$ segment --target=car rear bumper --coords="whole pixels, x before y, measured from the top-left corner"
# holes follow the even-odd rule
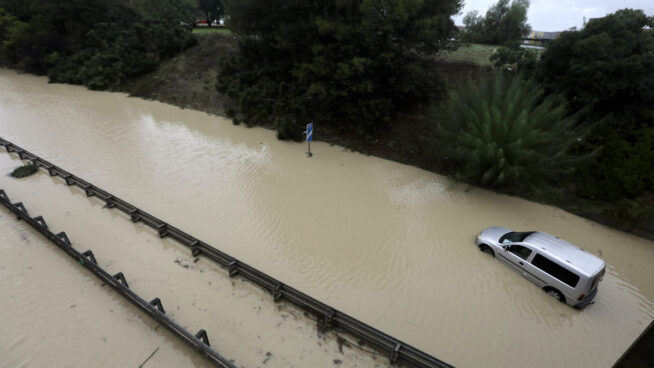
[[[584,298],[581,302],[574,306],[575,308],[579,308],[580,309],[585,307],[592,303],[598,291],[598,288],[595,288],[589,295]]]

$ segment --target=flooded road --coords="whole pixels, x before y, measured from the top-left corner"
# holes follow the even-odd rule
[[[0,136],[17,144],[290,285],[440,359],[457,366],[595,367],[612,365],[654,317],[654,243],[587,221],[558,209],[462,185],[432,173],[317,142],[312,145],[313,158],[307,159],[304,145],[276,141],[274,132],[256,128],[248,129],[218,117],[113,93],[93,92],[80,87],[46,84],[46,79],[0,70]],[[387,366],[386,359],[360,350],[356,345],[316,332],[315,323],[295,307],[273,304],[269,294],[253,285],[226,277],[226,272],[202,258],[196,263],[186,248],[130,221],[117,212],[101,208],[103,203],[43,172],[20,181],[4,175],[22,163],[15,156],[0,152],[0,185],[14,201],[22,201],[33,215],[43,215],[51,229],[66,232],[76,247],[93,250],[100,265],[112,273],[123,271],[132,288],[146,299],[160,297],[171,317],[191,331],[206,329],[213,347],[240,366],[285,367]],[[162,347],[149,362],[160,367],[204,366],[204,361],[153,323],[89,275],[2,209],[0,213],[0,310],[13,318],[0,321],[0,355],[10,357],[9,366],[42,366],[38,362],[65,361],[78,350],[123,356],[120,366],[137,366],[158,346]],[[494,225],[553,233],[606,260],[607,272],[594,305],[581,312],[554,301],[539,289],[475,247],[474,238],[481,229]],[[86,365],[116,367],[112,360],[88,360]],[[56,305],[51,309],[33,306],[40,296]],[[62,348],[58,328],[71,343]],[[34,319],[31,334],[22,329]],[[102,336],[121,344],[107,345]],[[66,288],[51,285],[58,279]]]

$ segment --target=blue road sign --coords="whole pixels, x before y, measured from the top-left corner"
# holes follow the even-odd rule
[[[307,142],[311,142],[313,137],[313,123],[309,123],[306,127],[306,140]]]

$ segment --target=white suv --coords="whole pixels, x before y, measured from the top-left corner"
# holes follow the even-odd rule
[[[476,243],[480,250],[495,257],[560,301],[577,308],[583,308],[592,302],[597,292],[597,287],[604,274],[605,268],[605,262],[599,258],[555,236],[541,232],[517,232],[501,227],[491,227],[481,232],[477,238]]]

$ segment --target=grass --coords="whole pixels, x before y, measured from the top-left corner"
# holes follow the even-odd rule
[[[215,114],[224,115],[223,108],[225,97],[218,92],[215,86],[220,67],[221,58],[235,54],[237,50],[237,43],[231,34],[226,34],[222,32],[210,32],[198,37],[198,45],[184,51],[173,58],[163,61],[156,71],[132,81],[126,90],[132,95],[161,101],[182,107],[200,110]]]
[[[230,30],[224,27],[203,27],[201,28],[194,28],[192,32],[195,34],[231,34]]]
[[[11,174],[11,176],[17,178],[21,178],[29,176],[34,174],[38,171],[38,167],[35,164],[31,163],[33,164],[29,164],[16,168]]]
[[[440,61],[452,63],[462,63],[486,67],[492,66],[490,58],[495,50],[501,46],[484,45],[480,44],[470,44],[468,45],[463,45],[453,52],[444,52],[438,56]]]

